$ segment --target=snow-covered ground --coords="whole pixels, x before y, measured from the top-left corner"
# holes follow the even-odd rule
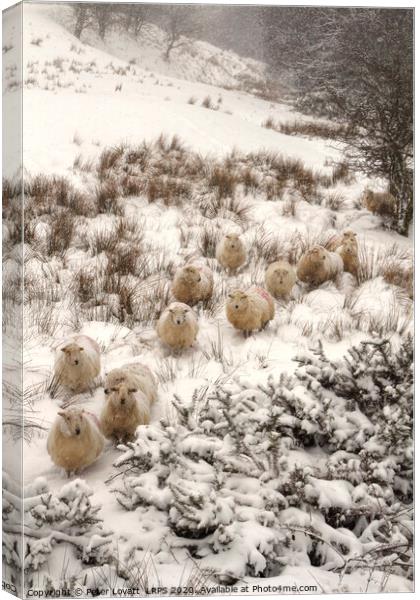
[[[277,240],[280,248],[291,253],[300,239],[314,241],[349,228],[354,229],[365,256],[383,256],[393,246],[396,260],[406,267],[411,261],[412,241],[384,228],[381,218],[360,207],[359,200],[365,186],[381,189],[383,182],[370,180],[358,173],[325,189],[321,184],[316,203],[296,192],[289,181],[281,195],[268,201],[260,186],[249,192],[239,183],[234,194],[247,214],[241,222],[233,211],[223,210],[215,220],[204,218],[196,206],[201,182],[192,180],[192,198],[182,203],[149,202],[144,192],[119,198],[124,214],[142,227],[141,250],[163,266],[152,271],[148,283],[168,286],[175,267],[197,251],[203,230],[208,226],[219,233],[237,230],[250,250],[250,261],[237,276],[227,277],[210,257],[221,301],[210,310],[198,310],[199,334],[194,347],[175,358],[158,341],[152,321],[136,319],[100,318],[100,311],[75,304],[74,279],[80,270],[96,272],[106,259],[105,254],[91,252],[90,242],[97,232],[111,232],[119,218],[111,213],[79,218],[75,226],[73,242],[63,255],[48,256],[28,246],[25,267],[26,281],[51,289],[51,296],[35,297],[27,306],[25,318],[25,387],[35,399],[31,419],[48,430],[64,398],[51,399],[46,387],[51,379],[55,348],[65,336],[78,331],[94,338],[102,346],[102,374],[138,357],[159,376],[159,399],[152,412],[152,422],[173,417],[172,399],[175,394],[188,403],[195,389],[228,381],[249,381],[253,387],[266,384],[268,376],[295,372],[295,355],[314,346],[316,339],[322,339],[327,356],[340,359],[351,345],[375,334],[375,323],[388,323],[381,331],[397,345],[401,333],[411,329],[412,301],[397,287],[385,282],[379,271],[359,284],[347,273],[337,285],[330,282],[308,293],[297,286],[289,303],[277,301],[275,318],[267,330],[245,340],[226,320],[223,303],[227,290],[263,281],[265,264],[252,251],[258,240]],[[11,121],[18,119],[17,104],[23,89],[23,160],[27,179],[39,174],[65,176],[78,190],[92,195],[98,183],[95,168],[104,150],[124,144],[123,157],[144,141],[150,145],[161,136],[178,136],[188,153],[215,165],[234,151],[239,160],[250,153],[277,153],[288,159],[298,159],[318,176],[330,177],[343,152],[338,144],[319,139],[285,135],[261,126],[268,117],[283,122],[306,119],[285,104],[263,100],[239,89],[241,73],[251,70],[256,79],[263,76],[263,66],[197,41],[194,54],[177,53],[169,64],[161,58],[161,31],[150,26],[140,44],[120,32],[111,32],[104,43],[88,30],[80,42],[53,17],[65,23],[68,15],[57,15],[58,7],[24,4],[23,88],[16,72],[19,42],[6,14],[3,42],[9,49],[3,55],[3,108]],[[318,592],[349,591],[410,591],[412,583],[392,574],[384,584],[381,572],[361,569],[345,575],[301,563],[298,558],[274,578],[245,578],[246,585],[318,585]],[[109,443],[100,459],[81,475],[93,491],[92,502],[100,505],[105,528],[114,531],[115,544],[134,536],[140,515],[119,506],[107,480],[114,472],[113,464],[121,452]],[[25,441],[24,474],[26,484],[42,476],[54,493],[66,483],[63,473],[53,466],[46,450],[46,430]],[[156,573],[150,576],[150,585],[178,586],[193,563],[187,559],[183,562],[169,558],[156,565]],[[91,393],[71,398],[98,415],[105,400],[101,384]],[[4,164],[3,175],[12,179],[18,157],[11,127],[5,142],[10,160]],[[35,226],[34,241],[42,248],[52,224],[46,217]],[[289,453],[293,464],[314,464],[320,458],[302,450]],[[5,255],[5,277],[14,266],[12,253]],[[259,180],[271,177],[248,159]],[[78,575],[79,563],[69,563],[66,576]],[[141,276],[133,282],[141,288],[135,302],[154,303],[142,299]],[[115,166],[115,177],[123,177],[124,160]],[[338,208],[333,206],[331,195],[341,196]],[[222,356],[213,350],[221,340]],[[56,553],[56,565],[67,558]],[[202,106],[209,96],[210,107]]]

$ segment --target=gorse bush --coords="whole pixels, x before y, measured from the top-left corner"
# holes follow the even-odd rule
[[[248,575],[271,576],[280,572],[297,551],[304,553],[312,565],[348,572],[367,556],[375,556],[375,569],[412,576],[412,528],[413,410],[413,351],[411,338],[407,338],[395,351],[388,341],[380,339],[351,348],[343,361],[330,361],[320,345],[314,353],[298,357],[299,366],[294,377],[270,378],[265,386],[252,386],[235,383],[197,390],[189,402],[173,397],[177,420],[170,423],[165,420],[145,427],[137,440],[127,445],[115,463],[121,482],[114,488],[118,502],[127,510],[136,510],[140,517],[141,549],[147,550],[146,522],[158,536],[164,536],[169,548],[184,547],[202,568],[212,568],[220,582],[232,582]],[[311,448],[324,456],[317,463],[298,466],[288,458],[291,451],[296,455]],[[234,552],[236,561],[229,560]]]

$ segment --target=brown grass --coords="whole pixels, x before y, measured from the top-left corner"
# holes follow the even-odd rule
[[[99,184],[96,189],[96,201],[99,213],[103,214],[106,213],[110,213],[118,215],[123,215],[123,210],[118,202],[118,198],[120,195],[118,184],[114,179],[108,179],[104,182]]]
[[[296,135],[314,137],[319,137],[325,139],[336,139],[344,137],[348,131],[348,126],[342,124],[338,124],[310,121],[302,121],[296,120],[292,122],[283,123],[279,122],[276,123],[273,118],[269,117],[262,125],[263,127],[268,128],[287,135],[296,136]]]
[[[234,173],[227,167],[215,167],[210,174],[208,181],[208,186],[215,191],[217,198],[220,199],[234,196],[237,183],[237,179]]]
[[[56,255],[63,256],[71,244],[73,237],[75,223],[75,219],[74,215],[66,211],[57,214],[56,218],[51,221],[51,228],[48,233],[46,243],[46,255],[51,256]]]

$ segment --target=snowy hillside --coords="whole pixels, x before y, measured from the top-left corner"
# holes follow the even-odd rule
[[[326,137],[281,133],[266,123],[305,123],[312,121],[284,104],[266,101],[240,88],[241,73],[262,78],[263,66],[197,41],[186,53],[176,52],[169,65],[162,60],[159,28],[149,27],[140,46],[127,37],[112,32],[103,43],[88,29],[78,41],[64,26],[68,18],[39,5],[24,4],[23,84],[16,70],[19,42],[10,23],[3,36],[3,105],[12,120],[17,118],[15,106],[23,87],[25,191],[25,418],[28,425],[24,444],[29,526],[47,533],[30,546],[27,584],[105,588],[140,587],[142,593],[156,586],[174,594],[225,585],[301,586],[300,592],[366,592],[412,590],[412,474],[410,336],[412,329],[412,241],[388,229],[386,215],[372,214],[360,200],[365,187],[381,190],[385,184],[348,169],[339,144]],[[48,432],[60,408],[79,404],[98,416],[104,404],[104,374],[128,362],[142,362],[152,370],[159,384],[150,425],[139,427],[136,442],[118,448],[109,441],[99,460],[69,482],[45,450]],[[295,283],[289,298],[275,300],[275,316],[266,329],[246,338],[226,319],[225,305],[229,291],[264,285],[267,265],[282,258],[295,267],[302,255],[316,244],[330,247],[349,228],[358,236],[358,274],[345,273],[316,287]],[[178,267],[197,256],[213,271],[214,289],[211,299],[194,307],[199,327],[197,341],[182,353],[174,353],[157,338],[155,322],[173,298],[170,284]],[[62,340],[78,332],[94,338],[101,348],[101,374],[90,391],[74,395],[53,381],[54,356]],[[7,304],[20,301],[16,270],[20,240],[19,187],[14,177],[18,148],[4,166],[4,285]],[[237,232],[247,248],[247,261],[237,273],[228,275],[215,258],[215,246],[223,234]],[[6,574],[14,577],[13,530],[8,539]],[[6,474],[8,513],[13,515],[14,473]],[[9,425],[10,444],[17,444],[16,427]],[[7,334],[12,337],[14,324],[6,319]]]

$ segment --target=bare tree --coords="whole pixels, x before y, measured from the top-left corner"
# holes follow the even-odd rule
[[[275,18],[274,9],[269,8],[263,17],[266,21],[266,52],[276,73],[287,73],[296,88],[298,108],[314,114],[326,115],[344,122],[349,126],[344,139],[348,158],[355,167],[369,174],[382,177],[388,182],[389,190],[397,199],[398,209],[393,221],[393,227],[403,234],[407,234],[413,209],[413,12],[406,9],[382,9],[288,8]]]
[[[100,38],[104,40],[107,31],[113,22],[115,18],[116,14],[115,7],[119,6],[107,3],[93,5],[93,13],[94,19],[97,25]]]
[[[172,6],[168,5],[165,9],[165,13],[163,19],[159,24],[165,32],[165,43],[166,47],[164,53],[164,57],[166,61],[170,61],[170,54],[175,48],[179,48],[186,45],[189,41],[185,38],[190,38],[198,36],[200,31],[200,26],[195,14],[194,7],[190,6]]]
[[[128,5],[119,5],[122,18],[122,22],[128,32],[131,32],[136,39],[140,35],[141,31],[146,23],[150,11],[148,5],[138,4],[132,4]]]
[[[74,34],[79,40],[83,31],[91,22],[92,14],[92,6],[88,4],[72,4],[71,7],[73,12],[74,20]]]
[[[388,182],[390,193],[396,198],[398,209],[394,217],[393,227],[401,233],[407,235],[413,212],[413,18],[411,10],[389,10],[371,9],[364,15],[355,10],[343,21],[337,38],[335,76],[327,89],[329,98],[337,107],[340,116],[351,125],[344,140],[347,144],[347,154],[356,167],[368,173],[385,178]]]

